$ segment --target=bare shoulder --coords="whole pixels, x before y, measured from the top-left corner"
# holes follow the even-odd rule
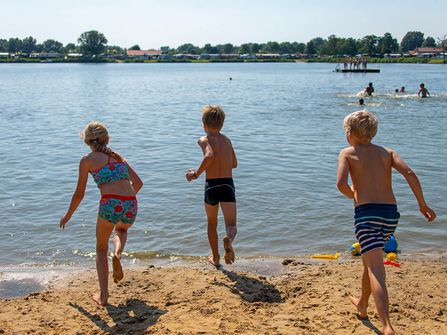
[[[341,157],[345,157],[350,155],[354,153],[354,148],[352,147],[349,147],[342,149],[340,152],[339,156]]]
[[[203,136],[198,139],[198,144],[207,143],[208,143],[208,138],[207,136]]]

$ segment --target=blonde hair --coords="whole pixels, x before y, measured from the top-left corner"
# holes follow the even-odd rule
[[[370,141],[376,135],[378,126],[378,122],[377,118],[373,113],[366,110],[361,110],[350,114],[344,118],[343,126],[346,133],[350,132],[354,135],[360,139]]]
[[[114,156],[120,162],[124,161],[123,157],[117,153],[107,146],[109,142],[110,138],[107,129],[105,125],[97,121],[92,121],[86,125],[84,129],[81,134],[81,137],[88,146],[94,147],[97,151],[105,153],[105,154]]]
[[[225,118],[225,114],[223,110],[220,106],[216,105],[207,105],[203,107],[202,112],[203,113],[202,118],[203,123],[210,128],[220,130],[223,126]]]

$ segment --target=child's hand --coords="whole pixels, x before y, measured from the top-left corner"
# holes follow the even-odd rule
[[[194,170],[191,169],[186,172],[186,179],[189,181],[193,181],[191,180],[197,179],[197,177]]]
[[[421,207],[420,206],[420,211],[428,220],[428,222],[432,222],[436,217],[436,213],[430,208],[426,205]]]
[[[66,215],[64,215],[60,220],[60,228],[63,229],[64,229],[65,225],[70,219],[72,217],[70,217]]]

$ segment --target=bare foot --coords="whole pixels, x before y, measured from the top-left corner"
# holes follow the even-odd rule
[[[220,261],[220,257],[217,257],[215,260],[214,258],[211,254],[208,258],[209,263],[210,263],[214,266],[216,267],[220,267],[221,266]]]
[[[108,303],[108,294],[106,297],[102,297],[100,293],[97,293],[93,295],[92,298],[96,303],[102,306],[106,306]]]
[[[358,317],[362,319],[366,319],[367,317],[367,305],[365,306],[361,306],[359,302],[361,300],[352,296],[349,296],[351,303],[355,305],[357,309],[357,313]]]
[[[120,260],[117,256],[113,256],[112,260],[113,272],[113,278],[115,283],[117,283],[121,280],[122,280],[124,275],[123,272]]]
[[[225,253],[224,256],[224,257],[226,264],[230,264],[234,263],[235,259],[235,255],[230,238],[227,236],[225,236],[223,240]]]
[[[395,334],[394,329],[390,326],[391,327],[384,328],[383,333],[385,335],[393,335]]]

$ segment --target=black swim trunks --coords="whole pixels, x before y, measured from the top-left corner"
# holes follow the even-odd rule
[[[236,202],[235,191],[234,183],[232,178],[218,178],[216,179],[206,179],[205,184],[205,194],[204,199],[205,203],[214,206],[218,205],[221,202]]]

